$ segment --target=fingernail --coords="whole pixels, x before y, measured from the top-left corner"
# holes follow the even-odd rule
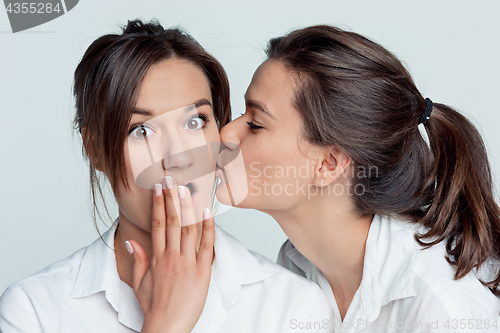
[[[169,190],[173,185],[173,180],[171,176],[165,176],[166,185]]]
[[[210,218],[211,216],[210,210],[207,208],[205,208],[203,212],[203,217],[205,220]]]
[[[157,196],[161,196],[162,192],[162,185],[160,184],[155,184],[154,187],[155,195]]]
[[[134,250],[132,246],[129,242],[130,241],[125,241],[125,245],[127,250],[130,254],[133,254]]]
[[[181,199],[185,198],[186,194],[186,188],[184,186],[180,185],[178,187],[179,196]]]

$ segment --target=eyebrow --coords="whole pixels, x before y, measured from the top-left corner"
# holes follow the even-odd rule
[[[204,98],[203,98],[191,104],[186,107],[185,108],[184,112],[190,112],[195,108],[196,108],[200,107],[204,105],[208,105],[212,108],[213,108],[212,103],[206,99]],[[151,112],[147,110],[141,109],[136,108],[135,110],[134,108],[133,114],[137,114],[146,116],[151,117],[155,115]]]
[[[262,112],[274,120],[276,120],[275,116],[272,115],[260,102],[253,100],[247,99],[246,94],[244,95],[246,106],[254,108]]]

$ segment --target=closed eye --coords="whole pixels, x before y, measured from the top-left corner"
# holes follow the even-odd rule
[[[260,126],[256,124],[252,121],[248,122],[246,122],[250,128],[250,129],[255,130],[263,129],[265,127],[261,126]]]

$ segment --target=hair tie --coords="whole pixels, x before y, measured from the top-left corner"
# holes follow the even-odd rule
[[[426,105],[425,111],[424,113],[420,119],[419,122],[419,124],[425,124],[430,118],[433,108],[433,102],[428,98],[425,99]]]

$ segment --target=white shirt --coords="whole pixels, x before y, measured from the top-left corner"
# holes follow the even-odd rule
[[[0,298],[0,333],[34,332],[86,332],[126,333],[140,331],[143,324],[143,313],[132,289],[119,279],[114,251],[114,233],[117,227],[113,227],[102,236],[109,247],[99,238],[93,244],[78,251],[69,257],[53,264],[39,272],[10,286]],[[203,312],[193,332],[331,332],[326,324],[331,319],[332,312],[327,299],[317,285],[289,271],[258,254],[250,252],[239,242],[216,225],[215,242],[215,258],[212,269],[209,291]],[[317,329],[299,330],[293,327],[306,322],[317,323]]]
[[[343,321],[342,320],[330,284],[321,271],[299,252],[289,240],[284,243],[278,256],[278,263],[291,270],[319,284],[329,300],[334,313],[333,326],[336,332],[495,332],[500,332],[500,299],[492,294],[476,277],[475,272],[470,273],[460,280],[453,280],[455,269],[445,259],[446,251],[444,241],[425,250],[413,239],[419,225],[404,222],[375,215],[370,228],[366,244],[362,279]]]

